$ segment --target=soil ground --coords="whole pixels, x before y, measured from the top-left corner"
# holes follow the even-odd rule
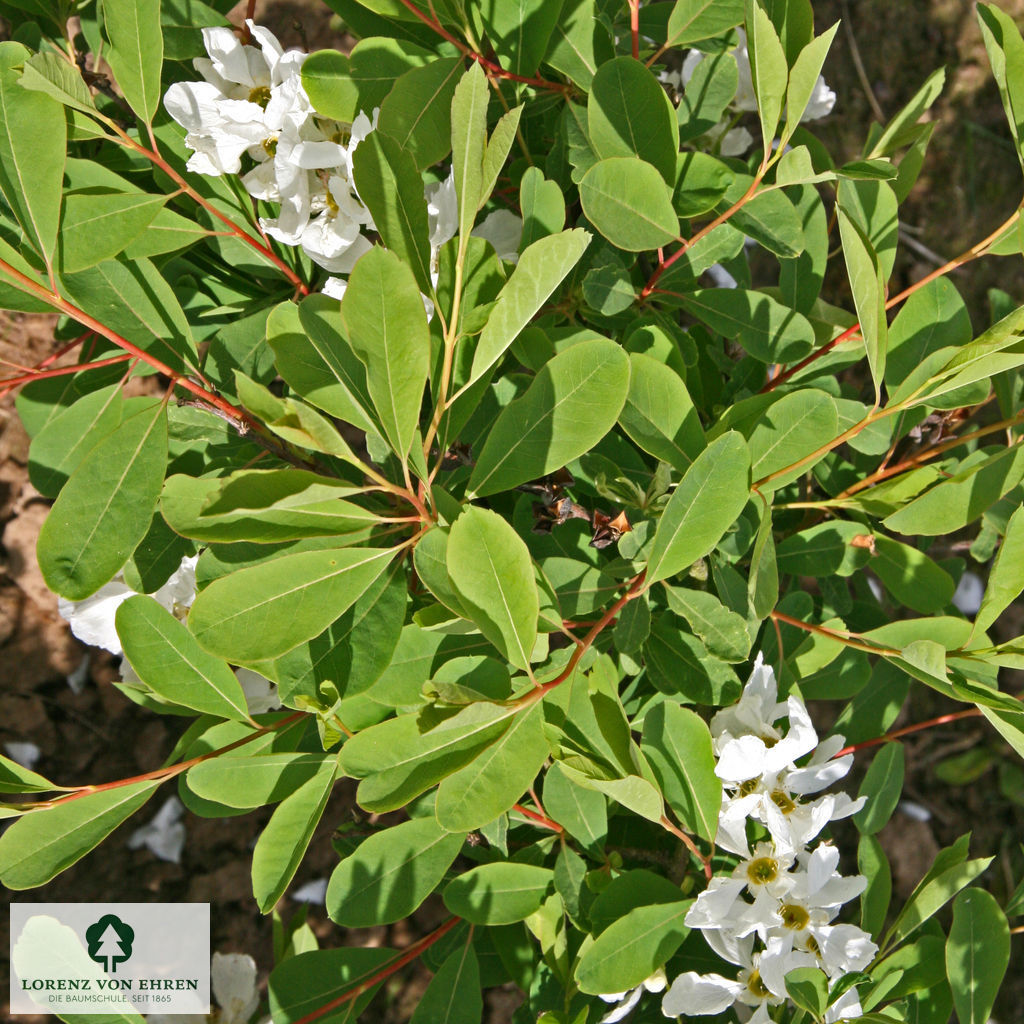
[[[874,104],[887,118],[900,109],[936,65],[948,66],[947,88],[931,114],[938,124],[922,177],[901,213],[904,239],[892,287],[902,288],[990,233],[1021,201],[1021,175],[969,0],[814,0],[818,31],[840,18],[844,21],[825,71],[839,98],[834,113],[816,128],[839,162],[857,157]],[[28,441],[8,396],[0,400],[0,744],[15,739],[33,741],[43,753],[37,768],[56,780],[101,782],[150,770],[166,757],[181,727],[177,720],[154,717],[126,700],[110,684],[116,672],[111,656],[87,650],[71,637],[35,565],[34,542],[49,505],[27,482]],[[209,901],[212,905],[212,949],[250,953],[258,961],[263,981],[271,965],[271,922],[253,908],[249,876],[250,850],[268,815],[264,812],[220,821],[185,815],[187,838],[181,864],[166,863],[145,849],[131,850],[125,845],[133,824],[116,833],[97,851],[41,889],[13,898],[35,901]],[[908,739],[906,796],[931,813],[926,822],[899,813],[881,836],[894,866],[897,896],[906,896],[940,847],[973,828],[972,852],[997,854],[987,882],[1002,899],[1022,872],[1020,845],[1024,837],[1024,792],[1015,805],[999,795],[995,767],[970,785],[950,786],[935,776],[935,765],[949,756],[993,741],[985,726],[969,720]],[[332,29],[330,12],[318,2],[263,2],[255,15],[288,45],[345,47],[348,40]],[[995,286],[1024,304],[1024,263],[1018,257],[986,260],[957,272],[954,279],[968,299],[977,332],[988,324],[987,290]],[[427,904],[408,925],[343,932],[327,920],[322,907],[312,905],[308,919],[324,945],[405,945],[440,921],[440,908]],[[0,313],[0,367],[30,367],[52,351],[52,318]],[[339,784],[295,884],[327,877],[336,862],[329,831],[356,813],[350,786]],[[408,1020],[429,975],[412,968],[377,998],[361,1019],[376,1024],[396,1024]],[[1002,1024],[1024,1023],[1024,956],[1018,944],[995,1018]],[[925,719],[945,710],[927,695],[916,691],[899,724]],[[509,1019],[517,998],[512,992],[491,994],[489,1019],[497,1024]],[[1024,632],[1024,615],[1019,608],[1008,613],[1005,638]],[[66,680],[85,663],[85,686],[76,694]],[[1019,20],[1024,16],[1024,0],[1003,0],[1001,6]],[[6,917],[0,921],[0,955],[7,956]],[[159,795],[134,824],[149,820],[159,806]],[[286,898],[280,910],[287,919],[296,907]]]

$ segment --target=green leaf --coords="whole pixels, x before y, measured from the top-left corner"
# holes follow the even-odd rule
[[[693,901],[680,899],[679,902],[636,907],[605,929],[582,955],[576,970],[576,979],[582,991],[594,994],[624,991],[639,985],[667,961],[683,942],[690,930],[682,922]]]
[[[865,806],[853,816],[854,823],[863,835],[873,835],[880,831],[891,816],[901,796],[904,776],[904,750],[899,742],[891,742],[883,745],[874,758],[857,794],[868,798]]]
[[[495,364],[579,260],[593,236],[583,230],[575,229],[538,239],[524,250],[508,281],[501,290],[481,334],[474,355],[469,379],[463,391],[480,378]]]
[[[666,587],[670,608],[686,620],[694,634],[702,640],[709,653],[728,663],[737,663],[747,660],[750,648],[750,640],[744,618],[734,611],[727,608],[712,593],[680,587]]]
[[[297,307],[291,302],[282,303],[273,309],[267,322],[267,340],[275,355],[278,370],[290,387],[320,409],[363,430],[376,432],[377,428],[370,413],[371,401],[367,392],[366,370],[342,333],[338,301],[319,294],[310,296]]]
[[[677,0],[669,16],[665,48],[677,48],[722,34],[744,20],[744,0]]]
[[[922,614],[930,614],[940,611],[948,605],[952,598],[955,587],[952,577],[916,547],[902,544],[884,536],[876,535],[874,555],[869,563],[870,567],[897,601]]]
[[[483,160],[479,207],[482,208],[492,194],[499,174],[504,166],[515,140],[524,106],[521,104],[504,114],[499,120],[486,146]],[[524,242],[523,247],[530,243]]]
[[[316,775],[324,765],[326,756],[333,761],[333,755],[305,753],[282,752],[253,755],[222,755],[199,763],[188,771],[187,780],[189,789],[204,799],[239,808],[253,808],[281,801]]]
[[[67,480],[98,439],[110,433],[121,421],[124,409],[120,384],[114,384],[82,396],[69,408],[58,414],[34,437],[29,450],[29,474],[32,484],[43,494],[49,497],[56,497]]]
[[[746,25],[748,49],[753,89],[756,97],[765,154],[769,154],[785,101],[789,72],[785,52],[770,18],[756,0],[746,0]]]
[[[933,866],[909,898],[883,941],[884,948],[902,942],[919,927],[936,913],[960,891],[985,870],[994,858],[981,858],[964,862],[962,853],[959,861],[949,863],[958,847],[954,846],[939,853]]]
[[[553,878],[553,870],[533,865],[509,862],[496,862],[476,867],[454,879],[446,886],[442,894],[446,907],[453,913],[474,924],[497,925],[509,924],[523,920],[539,908]]]
[[[503,58],[502,65],[518,75],[529,77],[534,75],[547,49],[549,40],[561,13],[564,0],[480,0],[475,6],[498,55]]]
[[[312,1014],[326,1023],[340,1024],[346,1019],[355,1020],[375,993],[379,985],[372,986],[351,1001],[341,1004],[338,1014],[321,1015],[324,1007],[361,984],[396,958],[396,951],[386,948],[340,948],[304,952],[284,960],[272,972],[268,981],[269,1010],[276,1024],[296,1024]]]
[[[837,21],[832,27],[803,47],[789,72],[789,78],[786,93],[785,127],[781,136],[783,145],[790,138],[798,127],[801,119],[813,94],[826,57],[839,26]]]
[[[173,290],[159,270],[148,260],[129,261],[122,255],[73,274],[66,274],[63,279],[63,292],[70,301],[107,327],[175,370],[196,370],[199,360],[190,325]]]
[[[504,732],[510,719],[517,711],[517,707],[480,701],[469,705],[429,728],[422,725],[417,714],[406,714],[363,730],[345,743],[340,757],[345,774],[362,779],[357,796],[360,806],[375,812],[397,809],[466,764]]]
[[[116,193],[102,194],[87,192],[66,194],[60,236],[59,263],[61,273],[72,273],[85,269],[116,255],[124,249],[149,226],[166,201],[166,197],[141,193],[120,194]]]
[[[543,798],[546,812],[586,849],[592,852],[601,849],[607,834],[608,821],[606,800],[603,795],[574,783],[562,772],[560,763],[554,762],[544,775]]]
[[[481,65],[475,60],[457,85],[452,102],[452,168],[458,207],[460,247],[463,251],[474,223],[476,214],[482,202],[483,178],[483,163],[487,142],[487,111],[490,95],[490,87]]]
[[[983,890],[971,887],[959,893],[953,903],[953,919],[945,949],[946,970],[953,994],[957,1017],[961,1024],[986,1024],[1007,969],[1010,955],[1010,933],[1005,915],[992,895]]]
[[[885,281],[878,257],[870,241],[858,223],[848,214],[843,206],[838,206],[837,210],[844,257],[872,378],[875,384],[876,397],[880,396],[884,376],[887,348],[887,322],[885,314]],[[842,185],[839,192],[842,198],[843,192]]]
[[[207,477],[196,479],[182,475],[171,476],[165,483],[161,499],[161,510],[168,523],[181,535],[208,542],[232,542],[249,540],[264,543],[311,537],[343,535],[363,530],[377,523],[377,516],[343,498],[354,490],[342,482],[301,470],[242,470],[221,478]]]
[[[884,130],[873,144],[871,150],[865,154],[868,159],[887,157],[914,140],[918,127],[918,121],[941,94],[945,80],[945,68],[940,68],[932,72],[915,95],[890,121]]]
[[[400,149],[410,151],[418,169],[422,170],[446,157],[451,147],[451,106],[456,86],[463,72],[462,58],[446,57],[406,72],[399,77],[380,107],[378,130],[392,139]]]
[[[1005,609],[1014,601],[1024,588],[1024,508],[1019,507],[1014,511],[1006,526],[1004,538],[991,570],[982,602],[975,619],[973,633],[984,633],[994,624]]]
[[[584,213],[602,235],[618,248],[636,252],[657,249],[679,238],[679,221],[672,204],[672,190],[653,165],[634,157],[615,157],[598,161],[585,174],[579,185]]]
[[[464,832],[481,827],[512,807],[532,784],[549,754],[549,749],[543,729],[543,710],[539,701],[515,716],[503,734],[470,763],[442,781],[438,789],[436,805],[437,821],[446,829]]]
[[[103,0],[103,25],[110,44],[104,55],[110,65],[125,98],[138,116],[146,123],[151,123],[158,110],[161,98],[161,76],[164,53],[160,14],[160,0]]]
[[[392,923],[410,915],[440,883],[463,845],[464,835],[448,833],[430,817],[414,819],[374,833],[338,865],[332,873],[327,893],[327,911],[332,920],[346,928],[365,927]]]
[[[1024,448],[1019,445],[996,452],[980,463],[973,464],[966,470],[942,481],[883,520],[883,526],[902,534],[935,536],[953,533],[977,519],[1024,477]]]
[[[239,721],[249,721],[245,698],[238,680],[226,663],[206,653],[189,632],[175,617],[151,597],[137,595],[118,605],[115,620],[116,628],[127,658],[141,680],[158,695],[173,703],[207,714]]]
[[[601,65],[593,79],[588,99],[588,131],[592,146],[600,159],[636,156],[654,166],[668,184],[674,185],[679,141],[675,112],[664,89],[641,61],[628,56],[620,56]]]
[[[652,707],[644,717],[641,750],[647,758],[669,805],[685,827],[710,842],[715,840],[722,797],[722,783],[715,774],[715,762],[708,726],[693,712],[667,700]]]
[[[45,93],[61,103],[89,114],[96,114],[96,108],[88,88],[79,70],[53,52],[40,52],[25,61],[23,74],[20,83],[23,88]]]
[[[724,337],[737,340],[750,355],[764,363],[788,363],[801,359],[812,351],[814,344],[814,329],[808,319],[762,292],[742,289],[713,288],[696,290],[686,295],[682,302],[686,309]]]
[[[227,659],[250,662],[277,657],[321,633],[359,597],[386,568],[394,553],[391,549],[341,548],[285,554],[264,563],[242,569],[214,581],[197,596],[189,616],[189,628],[204,648]]]
[[[66,787],[59,787],[37,773],[6,757],[0,755],[0,794],[15,793],[49,792]]]
[[[66,122],[63,108],[48,95],[21,88],[19,68],[31,54],[20,42],[0,42],[0,192],[31,242],[49,264],[54,256],[61,210],[61,192],[66,150]]]
[[[736,95],[738,84],[738,69],[735,57],[729,52],[705,55],[698,63],[682,95],[678,100],[677,115],[682,141],[688,141],[706,133],[719,123],[728,105]],[[740,19],[742,19],[742,3],[737,3]],[[716,9],[725,5],[715,1],[712,6]]]
[[[778,569],[782,572],[798,576],[810,576],[818,578],[832,576],[848,577],[868,563],[870,556],[868,545],[872,536],[871,531],[858,523],[837,520],[818,524],[784,539],[777,546]]]
[[[621,347],[609,340],[600,338],[581,342],[561,352],[543,366],[523,396],[509,404],[497,418],[480,453],[469,482],[469,497],[478,497],[502,491],[552,472],[593,448],[614,425],[624,405],[629,387],[630,361]]]
[[[523,232],[521,242],[522,247],[526,249],[535,241],[545,236],[555,234],[561,231],[565,222],[565,201],[561,188],[556,181],[546,179],[538,167],[530,167],[523,176],[520,188],[519,202],[523,217]]]
[[[732,430],[713,441],[698,457],[679,483],[663,513],[655,533],[648,564],[646,580],[648,584],[670,577],[686,569],[713,549],[738,516],[748,499],[750,474],[748,448],[738,433]]]
[[[993,4],[979,3],[976,10],[983,38],[1002,101],[1019,160],[1024,164],[1024,81],[1021,73],[1024,68],[1024,41],[1012,18]],[[967,1023],[961,1017],[961,1024]]]
[[[862,834],[858,843],[857,860],[858,872],[866,877],[867,885],[861,896],[861,927],[875,938],[879,936],[885,921],[891,899],[892,885],[891,869],[883,847],[875,836]]]
[[[539,600],[529,551],[522,540],[502,517],[488,510],[471,506],[456,520],[451,529],[447,549],[448,574],[459,601],[483,634],[517,667],[528,670],[536,638]]]
[[[394,451],[405,461],[419,423],[420,408],[428,373],[430,345],[426,314],[414,276],[408,266],[387,250],[374,248],[360,259],[351,273],[341,307],[341,319],[351,346],[367,368],[367,386],[385,433]]]
[[[828,978],[822,970],[812,967],[801,967],[789,971],[785,977],[786,990],[790,998],[799,1008],[807,1011],[817,1020],[823,1017],[829,1001],[829,985]]]
[[[468,941],[448,956],[433,978],[417,1004],[410,1024],[479,1024],[483,1014],[483,1001],[478,960],[472,941]]]
[[[372,132],[358,146],[352,159],[354,179],[360,198],[371,212],[375,226],[385,245],[412,269],[419,291],[431,295],[429,225],[422,178],[410,153],[400,148],[390,137],[378,132]]]
[[[630,383],[626,401],[619,416],[619,424],[638,446],[656,458],[669,464],[680,473],[685,473],[706,445],[706,440],[695,408],[683,380],[666,364],[641,353],[630,353]]]
[[[577,0],[565,4],[553,31],[550,48],[544,58],[545,63],[566,76],[584,92],[588,92],[598,67],[613,57],[613,49],[608,28],[597,15],[596,0]]]
[[[41,529],[37,549],[40,567],[49,588],[70,600],[81,600],[96,591],[116,574],[148,531],[157,503],[167,463],[167,419],[165,406],[159,399],[148,400],[144,410],[128,418],[89,451],[63,488]]]
[[[0,835],[0,880],[9,889],[20,890],[41,886],[73,864],[97,845],[147,801],[162,781],[149,779],[105,789],[68,800],[47,808],[27,812]]]
[[[317,773],[279,804],[260,836],[253,851],[252,868],[253,892],[261,912],[265,914],[272,910],[286,890],[304,856],[330,796],[337,772],[336,758],[328,758]]]
[[[779,189],[763,189],[732,214],[729,222],[732,227],[741,231],[779,257],[787,259],[799,256],[804,251],[805,239],[801,216],[785,193]],[[749,190],[754,178],[737,172],[732,185],[716,208],[716,212],[720,214],[730,208]]]

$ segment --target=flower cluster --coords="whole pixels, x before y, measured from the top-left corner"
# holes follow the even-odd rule
[[[372,244],[366,234],[376,230],[372,215],[360,198],[354,181],[353,158],[357,147],[377,127],[378,109],[369,116],[361,111],[350,126],[324,118],[315,111],[301,84],[301,68],[307,54],[294,50],[284,51],[273,33],[248,21],[249,33],[259,46],[244,45],[229,28],[203,28],[207,58],[195,58],[194,66],[204,80],[171,85],[164,100],[168,114],[186,130],[185,145],[194,152],[187,164],[190,171],[208,175],[240,174],[245,189],[257,200],[280,205],[277,218],[260,218],[261,230],[284,245],[300,246],[309,258],[332,274],[348,274]],[[434,284],[437,278],[437,253],[459,228],[453,176],[426,187]],[[473,233],[490,240],[500,258],[515,262],[522,229],[521,219],[506,210],[491,213]],[[334,276],[325,284],[324,293],[340,299],[347,282]],[[243,174],[243,156],[253,165]]]
[[[736,31],[740,41],[732,53],[736,61],[738,72],[738,88],[730,105],[734,114],[758,111],[745,31],[740,27]],[[740,156],[746,152],[755,139],[744,126],[734,127],[734,116],[730,114],[707,133],[708,141],[717,145],[721,156]],[[801,117],[801,122],[817,120],[829,114],[834,107],[836,94],[819,74],[806,109]],[[690,50],[680,70],[663,72],[661,80],[672,87],[677,94],[681,93],[707,55],[698,50]]]
[[[785,974],[799,967],[819,967],[831,979],[866,968],[878,950],[868,934],[854,925],[833,923],[842,905],[862,893],[867,883],[863,876],[844,877],[838,873],[839,850],[826,842],[810,845],[828,822],[855,813],[864,803],[843,793],[816,795],[849,772],[853,755],[836,758],[844,739],[835,735],[820,744],[803,704],[795,696],[778,703],[775,675],[760,657],[738,703],[717,713],[711,720],[713,746],[724,791],[716,845],[742,858],[730,875],[714,877],[687,914],[686,925],[702,930],[709,945],[724,960],[740,968],[736,979],[687,972],[675,979],[662,1002],[665,1016],[718,1014],[735,1003],[756,1008],[749,1020],[756,1024],[770,1021],[769,1008],[786,1001]],[[835,1021],[861,1015],[855,989],[849,989],[830,1006],[825,1021]],[[764,838],[750,848],[747,836],[750,822]],[[797,768],[796,760],[814,752],[805,765]]]

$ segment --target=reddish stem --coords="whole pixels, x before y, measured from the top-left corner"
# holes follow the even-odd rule
[[[153,149],[148,149],[124,133],[120,133],[122,143],[150,161],[172,179],[182,191],[229,228],[231,235],[246,243],[259,252],[282,272],[301,294],[309,295],[309,287],[269,246],[265,245],[245,231],[192,188],[188,183],[161,155],[156,147],[156,139],[150,132]]]
[[[612,622],[625,604],[639,596],[644,590],[645,571],[643,571],[631,581],[627,590],[592,627],[576,648],[562,672],[554,679],[544,684],[523,698],[524,702],[532,702],[556,687],[573,673],[580,660],[606,626]]]
[[[512,809],[541,825],[557,833],[561,834],[565,831],[562,826],[556,822],[537,812],[529,809],[520,804],[515,804]]]
[[[782,622],[803,630],[830,638],[852,648],[883,656],[901,656],[900,650],[875,646],[852,639],[858,635],[849,632],[829,629],[825,627],[798,620],[776,610],[769,613],[774,622]]]
[[[769,392],[830,351],[859,332],[861,324],[858,322],[793,366],[777,375],[769,381],[760,389],[760,393]],[[890,308],[887,303],[886,309]]]
[[[432,932],[412,945],[392,962],[346,992],[308,1014],[292,1022],[292,1024],[306,1024],[319,1019],[344,1004],[352,1001],[371,988],[392,975],[408,963],[416,959],[431,946],[438,941],[463,919],[453,916]]]
[[[965,710],[947,714],[895,730],[882,736],[845,747],[833,755],[833,759],[864,749],[883,744],[899,737],[937,726],[967,718],[982,716],[981,710],[977,708],[972,708]]]
[[[102,784],[81,787],[66,796],[34,805],[38,807],[50,807],[102,791],[114,789],[139,782],[154,780],[165,781],[176,776],[202,762],[225,754],[250,742],[256,738],[278,730],[292,724],[305,717],[305,712],[296,712],[270,725],[261,727],[251,734],[223,747],[198,756],[187,761],[153,770],[139,775]]]
[[[400,0],[403,6],[421,21],[446,40],[458,48],[463,55],[475,61],[496,76],[529,85],[563,93],[569,93],[569,86],[537,77],[524,77],[504,69],[476,52],[445,29],[438,20],[430,17],[422,11],[410,0]]]
[[[1019,208],[1012,216],[987,237],[963,253],[934,270],[887,301],[884,310],[889,310],[934,280],[981,256],[1007,229],[1013,221],[1019,218],[1021,212]],[[770,391],[793,376],[805,367],[823,356],[860,329],[860,324],[858,323],[810,355],[796,365],[781,373],[766,384],[760,391]]]
[[[91,363],[78,364],[46,370],[35,370],[17,377],[0,379],[0,388],[5,392],[11,388],[37,380],[65,375],[73,374],[83,371],[99,368],[133,359],[135,357],[128,353],[121,354]]]
[[[634,59],[639,59],[639,0],[629,0],[630,16],[632,43],[632,55]]]
[[[202,386],[174,370],[69,302],[57,293],[40,285],[1,259],[0,270],[20,285],[21,289],[42,299],[95,333],[111,341],[125,352],[141,360],[179,385],[190,391],[228,417],[230,422],[245,429],[259,426],[245,411],[235,407],[218,395],[205,390]]]
[[[703,856],[691,838],[671,821],[667,816],[663,815],[659,823],[668,831],[679,839],[702,864],[706,878],[710,882],[712,875],[711,858]]]
[[[72,351],[89,340],[94,336],[94,332],[90,331],[86,331],[60,348],[55,352],[48,356],[35,366],[34,369],[39,370],[45,369],[58,359]]]
[[[833,500],[838,501],[875,485],[888,478],[914,468],[950,450],[992,433],[1011,428],[1020,424],[1024,418],[1023,414],[996,422],[965,435],[952,438],[906,459],[901,462],[879,470],[838,494]]]
[[[653,292],[658,281],[664,272],[668,269],[695,244],[717,227],[724,223],[753,198],[756,193],[764,172],[762,169],[754,179],[746,193],[724,212],[706,225],[688,240],[682,242],[680,248],[667,259],[660,260],[658,265],[640,294],[639,301],[643,301]]]

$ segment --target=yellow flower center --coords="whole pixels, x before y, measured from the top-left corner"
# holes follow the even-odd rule
[[[786,793],[780,790],[775,790],[771,795],[771,800],[779,809],[785,815],[789,815],[797,806],[796,802]]]
[[[809,921],[809,913],[804,907],[797,905],[791,905],[787,904],[780,907],[780,913],[784,926],[789,929],[796,931],[803,930],[807,925]]]
[[[267,86],[256,86],[250,92],[248,98],[249,102],[255,103],[265,110],[271,98],[271,89]]]
[[[743,782],[739,787],[738,792],[740,796],[746,796],[754,793],[760,781],[760,777],[756,777]]]
[[[747,987],[750,992],[758,998],[763,999],[771,995],[770,991],[762,981],[758,970],[754,969],[751,973],[747,981]]]
[[[275,157],[278,143],[277,137],[269,137],[264,139],[261,145],[264,150],[270,157]]]
[[[778,861],[769,857],[760,857],[750,861],[747,868],[747,874],[751,883],[757,885],[764,885],[772,882],[778,877],[779,869]]]

